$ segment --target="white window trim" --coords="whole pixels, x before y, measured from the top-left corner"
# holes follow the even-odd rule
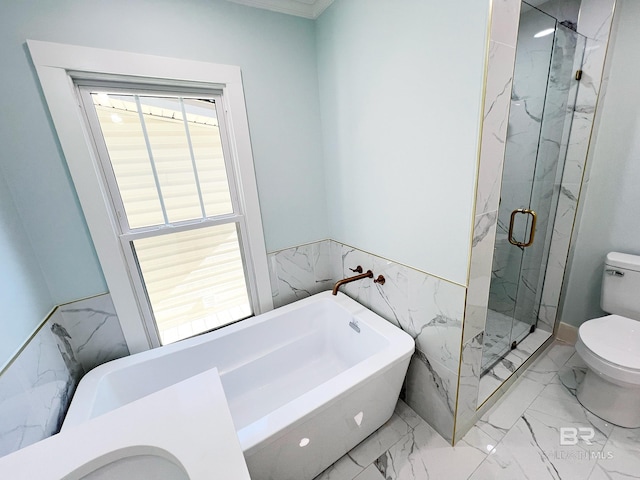
[[[115,224],[108,194],[101,180],[100,167],[76,92],[74,78],[129,78],[132,82],[136,79],[149,83],[161,81],[222,90],[231,141],[231,153],[239,180],[242,213],[246,216],[247,238],[242,238],[249,248],[251,258],[246,258],[249,281],[255,288],[254,308],[256,314],[271,310],[273,306],[265,246],[240,68],[234,66],[46,42],[27,40],[27,44],[81,204],[130,353],[141,352],[152,347],[142,320],[141,309],[134,291]]]

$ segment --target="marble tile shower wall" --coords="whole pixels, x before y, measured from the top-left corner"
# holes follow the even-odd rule
[[[382,273],[387,281],[383,286],[369,280],[354,282],[341,287],[343,292],[410,334],[416,340],[416,352],[411,361],[405,385],[404,395],[407,403],[449,441],[453,438],[454,416],[456,405],[463,317],[466,289],[461,286],[331,240],[318,242],[288,249],[269,254],[274,304],[279,306],[331,288],[337,280],[355,274],[349,269],[355,269],[359,264],[365,271],[371,269],[376,277]]]
[[[70,401],[78,383],[84,374],[97,365],[129,354],[110,296],[105,294],[57,307],[33,337],[0,377],[0,456],[5,455],[34,443],[58,432]]]

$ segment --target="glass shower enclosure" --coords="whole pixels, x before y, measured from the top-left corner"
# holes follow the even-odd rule
[[[538,314],[559,196],[562,176],[586,40],[571,28],[561,24],[554,18],[523,2],[519,30],[502,183],[487,316],[483,347],[482,370],[484,374],[536,328]]]

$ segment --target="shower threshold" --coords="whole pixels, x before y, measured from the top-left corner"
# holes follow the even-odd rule
[[[516,348],[510,351],[490,368],[482,373],[479,384],[478,401],[478,406],[482,403],[497,389],[525,362],[551,337],[551,333],[537,328],[535,331],[529,334],[518,344]]]

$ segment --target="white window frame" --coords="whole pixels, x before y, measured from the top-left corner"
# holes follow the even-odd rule
[[[118,236],[118,221],[110,204],[111,200],[102,177],[100,164],[77,92],[75,82],[79,80],[112,80],[134,84],[138,83],[202,88],[221,91],[229,140],[230,159],[234,167],[240,212],[246,221],[246,231],[242,240],[246,245],[245,262],[249,290],[255,314],[271,310],[273,305],[258,196],[240,68],[234,66],[38,41],[27,40],[27,44],[86,219],[89,230],[130,352],[134,354],[159,345],[145,327],[142,301],[136,296],[133,278],[138,273],[129,271],[123,247]]]

